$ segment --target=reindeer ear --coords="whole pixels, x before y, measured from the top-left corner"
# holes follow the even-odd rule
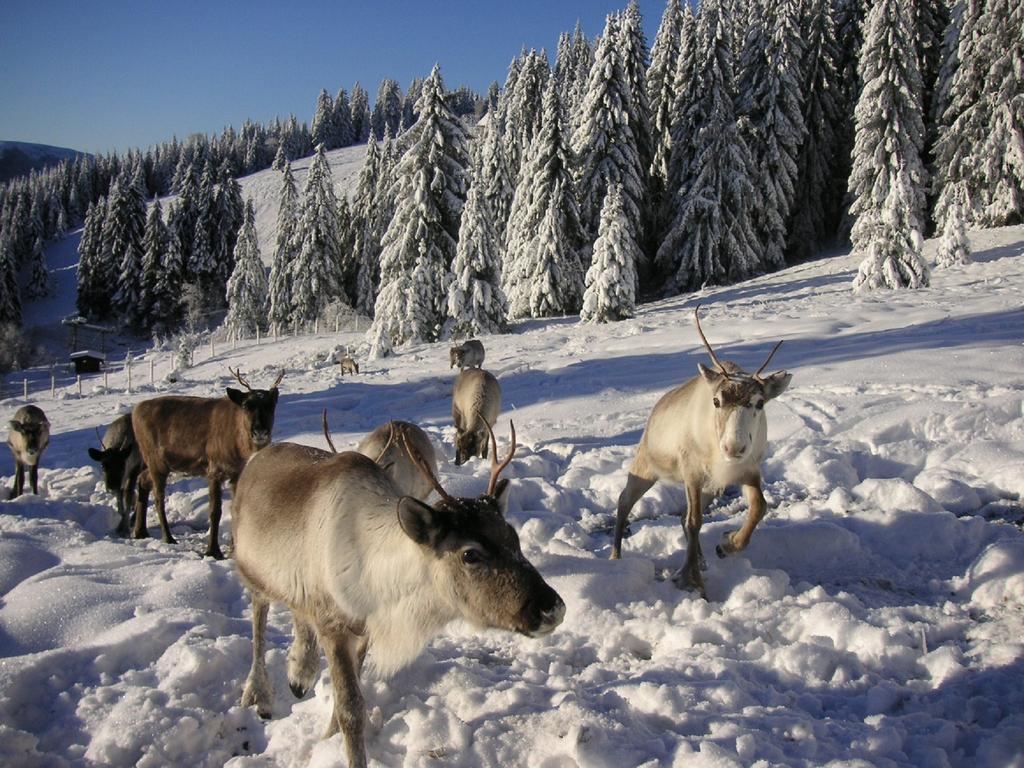
[[[720,382],[724,375],[721,372],[707,368],[703,363],[698,363],[698,370],[700,375],[709,386],[714,387]]]
[[[790,374],[785,371],[780,371],[763,378],[764,392],[765,399],[769,400],[774,398],[781,394],[788,386],[792,378],[792,374]]]
[[[88,451],[90,458],[97,462],[102,462],[104,456],[104,452],[98,449],[90,447]]]
[[[236,389],[230,388],[226,388],[226,394],[231,401],[237,405],[241,406],[243,402],[245,394],[241,391]]]
[[[397,513],[400,526],[409,538],[420,545],[434,548],[439,538],[441,530],[437,513],[432,507],[410,496],[402,496],[398,503]]]
[[[508,478],[501,478],[498,482],[495,489],[494,498],[497,503],[500,514],[505,517],[507,513],[511,486]]]

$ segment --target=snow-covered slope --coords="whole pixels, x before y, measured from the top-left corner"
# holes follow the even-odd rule
[[[486,337],[487,364],[504,387],[500,440],[513,418],[522,444],[509,470],[514,486],[510,515],[527,554],[569,605],[564,625],[541,641],[453,624],[407,669],[388,681],[364,672],[370,763],[382,766],[1024,766],[1024,379],[1024,227],[972,233],[976,262],[934,274],[931,289],[855,296],[848,290],[857,262],[844,254],[729,287],[644,305],[635,319],[602,327],[581,326],[571,318],[521,323],[511,335]],[[390,417],[422,423],[442,455],[441,480],[451,493],[476,493],[487,483],[485,463],[454,467],[448,356],[443,345],[419,345],[343,379],[322,359],[335,345],[359,340],[326,334],[207,353],[177,386],[139,376],[131,395],[116,380],[82,398],[68,388],[35,400],[50,415],[54,439],[43,461],[41,496],[0,503],[0,763],[12,765],[334,766],[343,764],[341,736],[322,742],[332,696],[325,671],[307,699],[295,701],[284,678],[290,619],[280,607],[271,611],[268,660],[275,692],[273,720],[236,706],[249,663],[249,602],[231,563],[200,559],[207,514],[204,484],[194,480],[173,484],[169,512],[179,545],[113,539],[114,508],[86,454],[96,428],[157,391],[216,395],[229,383],[228,365],[241,365],[255,384],[286,368],[274,438],[322,446],[319,411],[326,407],[339,449]],[[771,510],[745,553],[707,562],[707,603],[667,579],[683,560],[682,488],[657,485],[637,506],[622,561],[608,561],[614,505],[650,409],[662,393],[692,375],[704,357],[691,321],[695,304],[704,304],[704,327],[722,357],[756,368],[778,338],[786,339],[774,363],[795,373],[792,388],[767,406],[771,447],[763,472]],[[746,513],[742,497],[718,499],[705,518],[705,552]],[[22,400],[0,400],[0,419],[8,419]],[[13,465],[4,457],[0,473],[9,485]]]

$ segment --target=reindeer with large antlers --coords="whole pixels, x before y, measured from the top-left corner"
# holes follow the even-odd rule
[[[784,392],[793,375],[783,371],[761,376],[782,342],[778,342],[757,371],[751,375],[732,362],[719,360],[700,327],[699,306],[695,309],[695,323],[700,337],[715,367],[711,370],[698,362],[699,375],[662,396],[651,412],[618,504],[612,558],[618,560],[629,513],[637,501],[659,480],[685,483],[688,507],[682,521],[688,542],[686,563],[673,579],[679,587],[696,589],[706,598],[702,573],[704,562],[699,537],[704,509],[713,497],[728,485],[741,484],[749,505],[747,520],[741,529],[727,532],[715,549],[720,558],[745,549],[753,532],[767,510],[761,486],[761,465],[768,445],[764,404]]]
[[[254,389],[239,371],[228,368],[245,391],[228,387],[224,398],[206,398],[183,396],[162,396],[141,402],[132,410],[132,425],[138,447],[145,465],[144,478],[152,488],[154,503],[165,542],[174,543],[166,520],[165,497],[167,478],[171,472],[207,477],[210,503],[210,528],[206,556],[222,559],[223,554],[219,545],[219,528],[222,504],[222,484],[226,481],[234,486],[247,460],[255,453],[269,444],[279,395],[278,386],[285,375],[283,370],[268,390]],[[146,525],[146,495],[140,492],[136,505],[134,536],[141,539],[149,535]]]
[[[292,443],[277,443],[259,452],[248,462],[239,479],[231,516],[237,571],[252,596],[253,660],[240,703],[255,706],[262,717],[270,717],[273,697],[265,665],[265,632],[269,602],[285,602],[292,611],[295,635],[287,660],[290,690],[300,698],[310,689],[319,670],[318,644],[326,653],[334,695],[333,711],[326,735],[344,733],[349,768],[366,768],[363,732],[366,712],[358,677],[368,647],[374,667],[388,675],[409,664],[428,641],[454,619],[463,618],[481,627],[504,629],[537,638],[551,633],[563,619],[566,605],[522,554],[517,534],[505,519],[510,484],[499,475],[515,453],[515,435],[507,458],[499,464],[494,457],[487,492],[476,498],[455,498],[447,494],[411,440],[400,429],[395,433],[413,462],[442,497],[432,506],[403,494],[375,461],[356,452],[333,453]]]

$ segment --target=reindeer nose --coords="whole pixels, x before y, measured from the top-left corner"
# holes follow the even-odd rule
[[[722,443],[722,450],[726,458],[734,460],[742,458],[746,451],[746,445],[741,444],[730,441]]]

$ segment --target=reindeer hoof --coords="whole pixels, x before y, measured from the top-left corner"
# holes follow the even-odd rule
[[[673,583],[681,590],[694,590],[698,592],[701,598],[707,600],[705,588],[703,581],[699,574],[693,575],[687,573],[681,569],[672,578]]]
[[[203,556],[212,558],[216,560],[224,560],[225,556],[219,547],[209,548],[205,551]]]
[[[733,554],[738,550],[733,543],[732,538],[732,532],[725,532],[720,541],[716,546],[716,553],[719,558],[724,558]]]
[[[289,681],[289,687],[292,692],[297,699],[302,699],[305,695],[307,691],[305,687],[300,684],[293,682]]]
[[[175,540],[173,536],[169,535],[171,534],[167,534],[162,537],[163,542],[169,544],[177,544],[176,538]]]

